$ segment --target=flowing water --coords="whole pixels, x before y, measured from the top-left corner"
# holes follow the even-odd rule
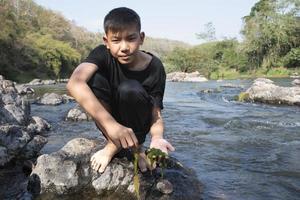
[[[187,166],[195,170],[199,179],[204,185],[203,199],[246,200],[255,200],[278,199],[282,200],[295,199],[300,199],[300,107],[294,106],[281,106],[235,102],[234,97],[247,88],[251,84],[251,80],[235,80],[221,82],[211,81],[200,83],[176,83],[168,82],[166,86],[163,115],[165,123],[165,137],[175,146],[176,151],[170,154],[179,159]],[[93,122],[68,122],[64,121],[67,111],[75,105],[75,103],[69,103],[58,106],[44,106],[32,105],[32,115],[38,115],[47,120],[52,126],[52,130],[46,134],[49,141],[42,150],[42,153],[50,153],[59,149],[71,139],[77,137],[96,138],[100,137],[98,132]],[[38,94],[50,91],[65,93],[64,85],[35,88]],[[274,79],[275,83],[282,86],[290,86],[291,79]],[[206,89],[211,89],[210,92],[202,92]],[[149,146],[149,137],[145,144]],[[13,196],[10,194],[5,197]]]

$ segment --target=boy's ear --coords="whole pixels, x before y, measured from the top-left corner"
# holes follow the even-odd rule
[[[106,35],[104,35],[103,38],[102,38],[104,43],[107,48],[108,49],[109,49],[108,44],[108,40]]]
[[[140,35],[141,41],[140,45],[142,45],[144,41],[145,37],[145,33],[143,32],[141,32]]]

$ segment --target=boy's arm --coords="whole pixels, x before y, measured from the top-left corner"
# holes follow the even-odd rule
[[[168,151],[174,151],[175,149],[167,140],[163,139],[164,126],[163,121],[161,114],[161,109],[158,107],[153,107],[152,112],[152,125],[150,129],[151,139],[150,149],[151,148],[156,148],[161,150],[166,153],[168,153]]]
[[[103,106],[98,100],[91,90],[87,84],[88,81],[91,77],[98,69],[97,65],[90,63],[81,63],[74,71],[69,80],[66,87],[69,92],[84,109],[92,116],[94,120],[102,125],[105,130],[112,141],[118,146],[122,145],[123,148],[126,148],[139,145],[134,133],[132,129],[123,126],[117,122],[115,120],[107,110]]]

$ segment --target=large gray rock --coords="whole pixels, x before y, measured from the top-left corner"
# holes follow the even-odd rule
[[[14,83],[12,81],[6,80],[0,75],[0,142],[0,166],[4,166],[13,159],[22,158],[30,158],[37,155],[38,152],[43,146],[46,142],[46,139],[41,136],[36,135],[49,129],[48,125],[43,119],[36,117],[31,118],[30,113],[30,105],[28,101],[23,97],[19,95]]]
[[[0,80],[0,125],[5,124],[13,124],[24,125],[29,121],[30,117],[30,105],[28,101],[24,98],[18,95],[18,94],[13,82],[8,80]]]
[[[178,82],[200,82],[207,81],[207,79],[197,71],[190,73],[180,72],[176,72],[168,73],[167,76],[167,81]]]
[[[26,84],[27,85],[47,85],[56,84],[56,80],[45,80],[37,79],[33,79],[32,81]]]
[[[55,153],[43,155],[37,158],[37,163],[30,176],[28,185],[28,189],[34,196],[38,196],[42,199],[77,199],[81,198],[88,199],[136,199],[134,192],[133,179],[134,173],[133,164],[126,157],[120,158],[114,158],[102,174],[98,173],[91,169],[90,164],[90,158],[93,153],[103,147],[99,141],[80,138],[76,138],[67,143],[62,149]],[[164,171],[164,178],[169,181],[162,181],[160,175],[160,171],[153,170],[152,176],[149,172],[143,174],[139,173],[140,181],[140,194],[143,199],[184,199],[188,200],[201,199],[202,186],[193,171],[184,167],[174,158],[170,158],[167,163],[167,167]]]
[[[300,105],[300,87],[283,87],[275,85],[271,80],[263,78],[259,78],[259,79],[254,80],[253,84],[247,89],[245,93],[243,93],[243,96],[245,96],[244,100],[249,101],[260,102],[264,103],[277,104],[298,105]]]
[[[42,97],[37,100],[38,105],[39,104],[46,105],[58,105],[64,103],[68,102],[67,101],[63,96],[55,93],[45,93]]]

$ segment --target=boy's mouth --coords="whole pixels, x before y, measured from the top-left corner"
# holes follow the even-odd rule
[[[127,60],[130,59],[131,55],[127,55],[125,56],[119,56],[119,58],[123,60]]]

